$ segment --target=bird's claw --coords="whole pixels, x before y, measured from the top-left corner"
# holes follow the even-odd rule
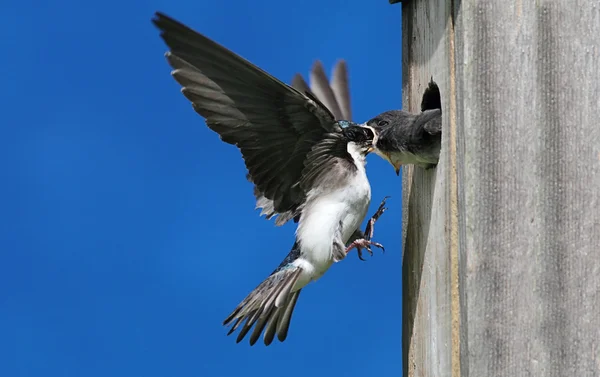
[[[387,196],[383,198],[383,199],[374,215],[370,218],[366,226],[364,234],[364,238],[367,240],[371,240],[373,238],[374,232],[374,225],[375,223],[379,218],[388,208],[385,207],[386,201],[391,196]]]
[[[371,250],[371,246],[374,246],[378,248],[382,249],[383,253],[385,251],[384,247],[380,243],[374,242],[363,238],[353,241],[346,249],[346,253],[350,252],[353,248],[357,248],[358,256],[360,260],[366,261],[362,256],[362,248],[366,249],[368,253],[372,256],[374,252]]]
[[[385,249],[383,245],[379,243],[371,241],[374,234],[374,224],[379,218],[387,209],[385,206],[387,200],[390,196],[385,196],[374,215],[370,218],[366,226],[363,238],[353,241],[346,249],[346,254],[354,248],[358,249],[357,250],[358,256],[360,260],[365,261],[365,260],[362,256],[362,248],[366,249],[368,253],[369,253],[372,257],[373,253],[370,246],[374,246],[381,249],[385,253]]]

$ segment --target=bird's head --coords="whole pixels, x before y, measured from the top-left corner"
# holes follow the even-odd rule
[[[390,163],[394,168],[396,175],[400,174],[400,168],[403,162],[397,158],[399,154],[391,153],[403,150],[402,142],[403,138],[397,134],[403,131],[408,131],[408,123],[405,112],[400,110],[392,110],[380,114],[365,123],[363,127],[373,129],[373,150],[377,155]]]
[[[373,143],[374,134],[371,129],[354,124],[343,128],[342,133],[349,143],[353,143],[361,154],[366,156],[369,153],[374,150]]]

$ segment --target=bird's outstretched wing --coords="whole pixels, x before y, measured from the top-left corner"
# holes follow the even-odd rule
[[[343,120],[352,121],[352,116],[348,78],[348,70],[345,60],[339,60],[334,67],[332,75],[332,79],[331,84],[328,80],[321,62],[317,60],[313,65],[310,74],[310,87],[304,79],[301,74],[298,73],[293,77],[291,85],[300,92],[316,98],[324,104],[331,112],[334,116],[336,120]],[[266,215],[268,220],[275,214],[273,201],[265,197],[255,185],[254,191],[257,201],[257,208],[262,208],[261,215]],[[278,226],[282,225],[292,218],[296,214],[289,212],[279,214],[274,222]],[[248,180],[252,181],[250,175],[247,175]],[[298,222],[298,216],[293,219]]]
[[[173,69],[172,74],[176,81],[182,85],[182,93],[191,101],[196,112],[205,118],[209,128],[218,133],[223,141],[237,146],[241,151],[257,196],[257,207],[261,207],[261,196],[269,206],[267,216],[282,214],[287,219],[294,217],[305,198],[307,189],[302,177],[314,163],[310,161],[309,152],[319,143],[336,138],[341,130],[330,111],[315,97],[309,93],[304,94],[286,84],[215,42],[165,15],[157,12],[152,22],[161,30],[161,36],[170,49],[165,55]]]

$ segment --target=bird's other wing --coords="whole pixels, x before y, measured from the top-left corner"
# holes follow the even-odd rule
[[[311,90],[315,95],[331,112],[334,116],[336,120],[342,119],[342,114],[334,92],[331,87],[321,62],[317,60],[313,65],[309,75],[310,85]]]
[[[273,213],[294,214],[303,202],[306,194],[300,184],[307,155],[317,143],[323,140],[328,134],[341,131],[330,111],[317,99],[303,94],[215,42],[167,16],[157,12],[152,22],[161,30],[161,36],[171,51],[165,54],[173,70],[172,75],[182,87],[182,93],[191,101],[195,111],[205,118],[209,128],[218,133],[224,142],[235,145],[241,150],[250,178],[261,196],[271,201]]]
[[[314,95],[314,94],[310,89],[308,85],[304,79],[301,74],[297,73],[293,78],[291,84],[291,86],[298,90],[299,92],[304,93],[310,93]]]
[[[346,62],[343,60],[339,60],[334,67],[332,77],[331,87],[335,95],[341,114],[342,119],[352,121],[352,113],[350,95],[348,71]]]
[[[432,135],[436,135],[441,134],[442,130],[442,114],[441,109],[433,109],[424,111],[416,116],[414,124],[415,129],[422,129],[426,132]]]
[[[427,87],[425,90],[422,97],[421,108],[422,113],[418,115],[415,121],[415,126],[421,128],[428,133],[432,135],[439,135],[442,131],[441,108],[441,97],[438,85],[431,79]]]
[[[352,116],[349,87],[348,71],[346,62],[343,60],[339,60],[334,67],[332,76],[331,84],[326,75],[321,62],[317,60],[313,65],[309,75],[310,83],[310,88],[300,73],[297,73],[292,80],[291,85],[299,91],[303,93],[311,93],[329,109],[334,116],[336,120],[345,120],[352,121]]]

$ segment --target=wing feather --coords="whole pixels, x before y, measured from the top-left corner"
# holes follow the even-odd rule
[[[249,178],[255,185],[261,196],[272,203],[271,215],[279,213],[290,219],[304,201],[306,193],[299,184],[302,173],[307,163],[306,159],[311,149],[328,134],[341,131],[330,111],[316,98],[312,98],[287,85],[249,62],[213,41],[163,14],[157,12],[153,22],[161,31],[161,36],[170,50],[166,55],[168,63],[173,67],[172,76],[182,87],[182,93],[192,104],[195,111],[205,118],[208,127],[219,134],[223,141],[236,146],[240,149],[249,173]]]
[[[290,85],[302,93],[306,93],[312,98],[316,98],[321,102],[325,104],[338,120],[352,120],[352,115],[349,90],[347,65],[344,60],[340,60],[336,64],[333,70],[331,84],[328,83],[321,63],[318,61],[314,62],[310,76],[312,90],[300,74],[295,74]],[[255,187],[255,195],[257,199],[257,209],[261,209],[261,215],[265,215],[269,219],[278,214],[275,224],[279,226],[284,224],[297,215],[289,212],[277,214],[274,210],[274,206],[273,201],[267,198]],[[310,178],[304,178],[304,182],[303,187],[310,187],[310,184],[314,183],[319,173],[316,168],[326,161],[318,156],[320,160],[311,162],[312,169]],[[347,157],[344,153],[346,150],[341,150],[336,156]],[[333,141],[330,139],[329,142],[325,141],[324,146]],[[303,174],[308,172],[304,169]],[[252,181],[251,177],[247,178]]]

